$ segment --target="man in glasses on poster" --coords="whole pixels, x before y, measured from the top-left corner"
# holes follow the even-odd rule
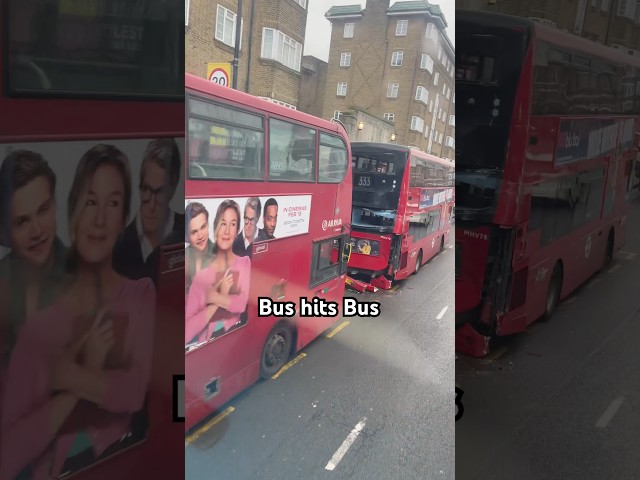
[[[181,163],[180,152],[174,138],[165,138],[151,141],[146,148],[140,170],[140,181],[139,186],[141,205],[135,219],[129,225],[115,248],[114,257],[114,268],[127,277],[133,279],[148,277],[156,279],[160,246],[184,242],[184,215],[171,210],[170,203],[176,191],[180,177]]]

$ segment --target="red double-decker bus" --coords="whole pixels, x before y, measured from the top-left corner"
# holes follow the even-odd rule
[[[386,289],[390,288],[392,281],[407,278],[444,248],[449,239],[450,223],[453,210],[453,188],[454,166],[451,162],[409,147],[378,143],[354,142],[352,148],[353,185],[352,230],[352,252],[348,267],[349,274],[365,278],[372,286]],[[357,289],[363,284],[348,277],[347,282]]]
[[[184,231],[181,154],[184,142],[184,39],[183,2],[124,2],[113,0],[61,0],[53,2],[2,0],[0,18],[0,199],[0,346],[2,350],[0,389],[0,479],[50,478],[107,479],[166,475],[177,479],[184,474],[183,462],[175,457],[183,442],[183,424],[175,419],[174,377],[183,374],[183,351],[179,341],[184,312],[183,298],[174,294],[183,281],[183,237],[150,243],[149,252],[136,251],[138,219],[145,235],[154,228],[152,222]],[[117,344],[90,379],[86,374],[87,354],[69,357],[85,383],[105,380],[106,397],[87,394],[86,384],[50,386],[55,358],[89,328],[95,311],[85,318],[79,311],[84,302],[70,302],[68,296],[80,289],[77,274],[89,261],[99,265],[104,275],[123,287],[118,292],[89,288],[85,304],[97,297],[95,308],[107,308]],[[95,227],[93,258],[89,258],[78,227],[94,209],[105,207],[105,190],[109,191],[106,221]],[[139,268],[120,254],[117,246],[128,257],[139,255]],[[133,238],[134,249],[119,241]],[[51,422],[49,412],[57,413]],[[132,300],[133,291],[141,294]]]
[[[339,311],[302,315],[300,304],[303,299],[342,303],[349,250],[349,219],[351,208],[351,176],[349,142],[345,130],[336,123],[322,120],[186,74],[185,79],[188,123],[186,170],[186,239],[185,384],[186,428],[190,429],[260,378],[266,379],[277,373],[293,353],[299,351],[338,319]],[[260,305],[273,301],[281,304],[273,310],[260,310]]]
[[[609,48],[526,19],[487,13],[458,11],[456,15],[457,42],[456,73],[457,116],[456,185],[456,349],[475,355],[486,354],[490,336],[517,333],[539,317],[550,318],[559,301],[603,267],[624,244],[631,174],[638,143],[640,60]]]

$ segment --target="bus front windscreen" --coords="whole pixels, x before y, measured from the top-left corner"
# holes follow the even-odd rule
[[[525,28],[515,28],[505,25],[495,25],[469,18],[460,20],[456,22],[456,176],[456,205],[462,211],[466,209],[488,213],[493,208],[495,193],[504,167],[515,98],[523,67],[529,36]]]
[[[395,222],[403,176],[407,160],[407,154],[399,151],[358,151],[355,147],[352,151],[353,177],[353,201],[352,226],[382,232],[391,231]]]

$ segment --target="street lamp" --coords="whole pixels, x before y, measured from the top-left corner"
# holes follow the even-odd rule
[[[391,134],[390,138],[391,142],[395,141],[396,135],[395,133],[391,133]]]
[[[358,130],[363,130],[364,126],[364,122],[362,121],[361,120],[358,124]]]

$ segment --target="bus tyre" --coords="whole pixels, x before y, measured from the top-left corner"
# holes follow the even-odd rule
[[[605,252],[605,267],[610,265],[611,264],[613,260],[614,246],[614,234],[613,229],[611,229],[608,236],[607,244]]]
[[[546,302],[546,307],[544,315],[542,319],[544,321],[550,320],[557,307],[560,298],[563,279],[562,266],[558,263],[556,263],[552,275],[549,286]]]
[[[440,250],[441,252],[444,251],[445,245],[445,239],[444,234],[441,238],[440,246]]]
[[[418,253],[416,261],[415,269],[414,270],[414,274],[416,274],[419,272],[422,262],[422,251],[421,249]]]
[[[260,372],[260,376],[265,380],[277,373],[286,363],[289,358],[291,350],[292,336],[291,331],[286,324],[280,323],[273,328],[267,337],[263,346],[261,355]]]

